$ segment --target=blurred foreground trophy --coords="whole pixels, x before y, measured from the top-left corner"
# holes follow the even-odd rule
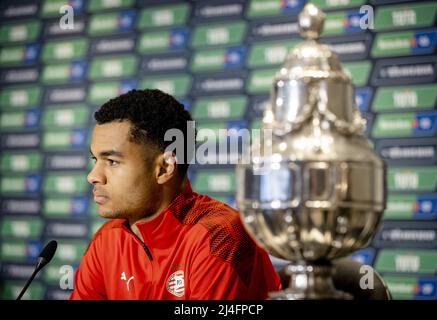
[[[274,80],[270,103],[264,114],[262,129],[271,129],[271,135],[252,145],[250,159],[237,165],[237,206],[241,213],[247,229],[256,240],[274,256],[291,262],[284,271],[291,277],[289,287],[282,291],[269,294],[271,299],[351,299],[350,295],[335,289],[332,280],[333,269],[331,260],[350,255],[354,251],[367,246],[380,223],[386,203],[385,166],[363,134],[365,123],[355,105],[351,78],[343,71],[337,55],[325,45],[319,43],[318,39],[323,29],[325,15],[316,5],[307,4],[299,16],[300,33],[307,40],[290,51]]]

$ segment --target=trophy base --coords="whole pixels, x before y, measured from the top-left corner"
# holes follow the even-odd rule
[[[293,263],[286,266],[284,270],[285,274],[290,277],[289,287],[282,291],[269,293],[269,299],[272,300],[348,300],[353,299],[352,295],[342,291],[337,290],[334,286],[332,278],[333,267],[329,262],[323,263],[318,263],[310,264],[304,262],[300,263]]]

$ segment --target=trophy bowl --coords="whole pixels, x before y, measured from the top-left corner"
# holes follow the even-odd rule
[[[283,271],[290,276],[290,286],[282,291],[269,294],[271,299],[351,299],[350,295],[335,289],[332,280],[333,269],[331,261],[346,256],[359,249],[367,246],[379,225],[386,205],[386,165],[375,152],[371,143],[363,134],[365,123],[355,105],[351,78],[343,71],[337,56],[326,46],[317,41],[323,29],[324,14],[315,5],[307,4],[299,16],[300,32],[307,40],[289,53],[283,65],[275,77],[269,105],[264,114],[261,139],[252,142],[248,161],[240,161],[236,166],[237,186],[237,207],[250,234],[272,255],[290,262]]]

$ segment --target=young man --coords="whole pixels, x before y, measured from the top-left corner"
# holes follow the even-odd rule
[[[93,238],[83,257],[75,278],[74,291],[69,299],[266,299],[269,291],[277,291],[280,287],[280,280],[274,269],[266,252],[255,244],[246,232],[237,212],[228,206],[209,197],[193,192],[186,174],[188,165],[164,149],[172,142],[164,140],[165,131],[176,128],[187,134],[187,121],[192,121],[190,114],[173,97],[158,90],[133,90],[104,104],[94,115],[97,123],[94,129],[90,151],[95,162],[87,180],[93,185],[94,201],[99,205],[98,214],[111,220],[103,225]]]

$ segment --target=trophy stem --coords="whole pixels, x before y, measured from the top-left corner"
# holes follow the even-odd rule
[[[284,270],[285,274],[290,277],[289,283],[289,287],[282,291],[271,293],[269,298],[273,300],[304,300],[349,299],[353,298],[350,294],[337,290],[334,286],[332,278],[333,270],[333,265],[329,262],[318,262],[310,263],[304,261],[288,264]]]

